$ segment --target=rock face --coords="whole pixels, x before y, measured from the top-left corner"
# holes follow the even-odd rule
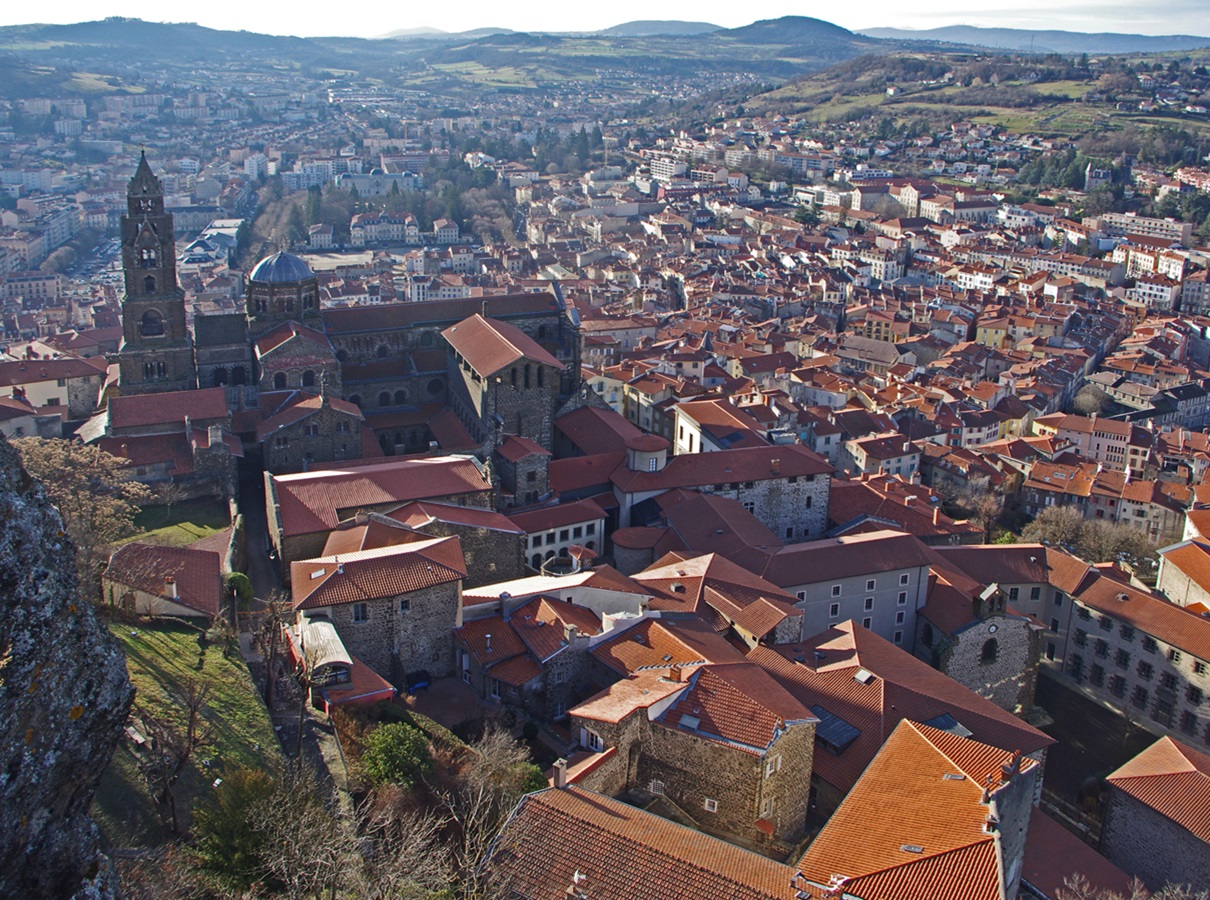
[[[22,468],[18,453],[0,435],[0,897],[106,897],[120,894],[115,874],[98,850],[98,832],[88,813],[96,786],[120,737],[133,696],[121,648],[96,617],[92,605],[78,598],[73,546],[64,535],[58,514],[39,486]]]

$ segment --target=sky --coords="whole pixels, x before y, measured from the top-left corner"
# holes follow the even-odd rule
[[[855,31],[878,27],[925,29],[951,25],[1151,34],[1210,34],[1210,0],[1018,0],[1008,3],[992,0],[987,8],[967,0],[873,0],[837,6],[791,0],[766,0],[758,9],[726,0],[667,0],[654,10],[646,0],[616,0],[609,4],[572,4],[540,0],[505,5],[496,0],[470,0],[434,5],[365,0],[342,15],[340,7],[322,3],[280,4],[218,0],[177,8],[156,0],[58,0],[49,7],[31,8],[15,2],[2,4],[0,25],[80,22],[118,15],[157,21],[193,21],[212,28],[292,35],[377,37],[393,31],[421,27],[460,31],[483,27],[501,27],[524,31],[591,31],[634,20],[657,18],[707,22],[723,27],[739,27],[757,19],[799,14],[824,19]]]

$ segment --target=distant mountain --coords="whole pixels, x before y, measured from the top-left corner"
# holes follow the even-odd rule
[[[424,26],[395,30],[378,36],[374,39],[395,39],[417,37],[428,37],[451,36],[450,33],[436,28]]]
[[[598,34],[620,37],[642,37],[672,35],[682,35],[689,36],[722,30],[720,26],[703,22],[690,22],[674,20],[639,20],[621,24],[602,30]]]
[[[822,20],[799,16],[787,16],[774,19],[757,21],[749,25],[720,31],[717,35],[746,43],[763,44],[794,45],[824,41],[840,41],[846,43],[862,42],[860,36],[844,28]]]
[[[1166,52],[1210,47],[1210,37],[1186,35],[1151,36],[1134,34],[1104,33],[1084,33],[1053,30],[1043,31],[1003,28],[984,28],[972,26],[949,26],[925,30],[882,28],[865,29],[859,33],[874,38],[902,41],[942,42],[1026,52],[1092,53]]]

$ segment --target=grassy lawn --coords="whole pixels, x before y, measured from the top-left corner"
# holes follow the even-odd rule
[[[182,622],[141,623],[134,625],[113,623],[110,630],[122,642],[132,683],[136,686],[135,704],[180,727],[185,721],[175,698],[192,679],[211,686],[206,717],[211,733],[210,741],[198,751],[177,785],[178,809],[182,830],[188,825],[193,804],[225,770],[239,766],[269,768],[283,759],[269,716],[237,651],[231,659],[224,658],[221,646],[207,642],[202,650],[199,631]],[[160,826],[131,751],[124,740],[104,775],[92,809],[107,844],[118,847],[152,846],[166,842],[169,837]],[[205,660],[201,669],[196,668],[200,655]]]
[[[183,546],[227,528],[231,524],[227,504],[210,498],[201,498],[173,504],[171,518],[165,506],[145,506],[135,519],[135,524],[142,528],[143,532],[130,539],[151,544],[169,546]]]

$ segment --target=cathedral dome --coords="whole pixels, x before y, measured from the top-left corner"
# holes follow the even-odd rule
[[[315,277],[312,271],[300,257],[284,252],[278,252],[257,263],[248,276],[249,281],[265,283],[299,283]]]

